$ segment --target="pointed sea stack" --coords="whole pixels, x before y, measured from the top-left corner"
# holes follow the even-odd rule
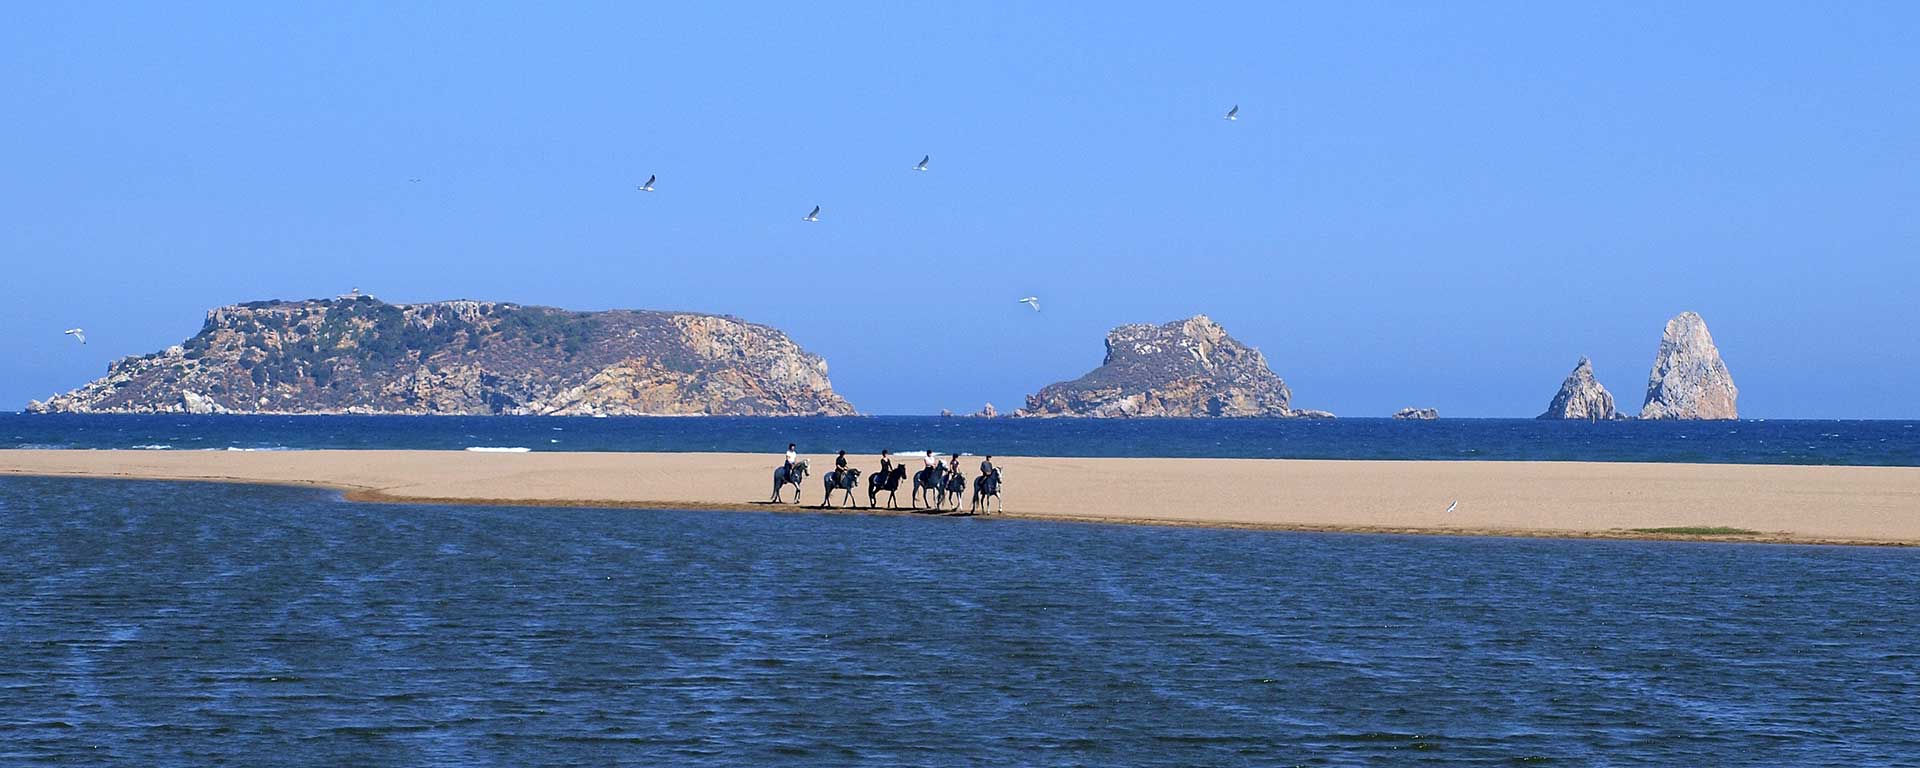
[[[1291,392],[1282,379],[1273,373],[1260,351],[1237,341],[1204,314],[1162,325],[1138,324],[1117,327],[1107,335],[1104,364],[1076,380],[1052,384],[1029,397],[1019,416],[1154,417],[1331,417],[1323,412],[1296,411],[1290,407]]]
[[[1729,420],[1738,418],[1736,403],[1738,390],[1716,347],[1704,321],[1698,314],[1689,311],[1679,314],[1668,322],[1649,377],[1644,405],[1640,415],[1642,419]]]
[[[1613,397],[1595,378],[1590,360],[1583,356],[1572,371],[1566,378],[1545,412],[1536,418],[1543,419],[1576,420],[1611,420],[1619,417]]]

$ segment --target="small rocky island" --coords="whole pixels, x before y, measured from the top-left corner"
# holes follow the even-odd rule
[[[451,301],[395,305],[360,294],[328,300],[262,301],[213,309],[198,334],[166,351],[114,361],[107,376],[71,392],[28,404],[29,412],[140,413],[305,413],[520,415],[850,415],[855,409],[831,389],[825,361],[805,351],[776,329],[728,317],[693,313],[628,310],[585,312],[485,301]]]
[[[1616,410],[1614,398],[1595,378],[1591,361],[1584,355],[1565,379],[1545,412],[1536,418],[1547,419],[1598,421],[1622,418]]]
[[[1292,409],[1290,390],[1258,350],[1233,339],[1221,326],[1202,314],[1162,325],[1135,324],[1116,327],[1106,337],[1106,354],[1101,366],[1077,379],[1048,385],[1030,397],[1017,415],[1027,417],[1205,417],[1332,418],[1332,413]]]
[[[1408,407],[1401,409],[1393,414],[1391,418],[1398,420],[1435,420],[1439,418],[1438,409],[1430,408]]]
[[[1667,324],[1649,377],[1644,405],[1639,415],[1643,419],[1729,420],[1738,418],[1736,403],[1738,392],[1701,315],[1688,311],[1675,316]]]

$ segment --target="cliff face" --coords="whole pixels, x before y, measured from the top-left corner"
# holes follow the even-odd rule
[[[65,395],[28,405],[33,412],[163,412],[616,415],[732,415],[853,414],[854,408],[832,390],[825,361],[804,351],[776,329],[721,316],[648,311],[577,312],[496,302],[458,301],[395,305],[360,296],[326,300],[256,302],[212,309],[198,335],[163,352],[113,362],[107,376]]]
[[[1619,417],[1613,397],[1595,378],[1590,360],[1583,356],[1573,370],[1566,378],[1545,412],[1536,418],[1544,419],[1587,420],[1611,420]]]
[[[1738,390],[1714,343],[1702,318],[1694,312],[1683,312],[1668,321],[1648,382],[1645,403],[1639,417],[1645,419],[1736,419]]]
[[[1121,326],[1107,334],[1105,360],[1100,367],[1075,380],[1053,384],[1028,397],[1022,416],[1160,417],[1289,417],[1307,415],[1290,408],[1291,391],[1271,370],[1260,352],[1235,340],[1205,315],[1158,326],[1143,324]]]

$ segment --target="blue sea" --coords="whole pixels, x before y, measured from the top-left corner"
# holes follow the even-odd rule
[[[1316,534],[919,517],[351,504],[326,490],[0,476],[0,765],[634,766],[1920,765],[1920,549]],[[1570,423],[1511,420],[1051,421],[902,418],[841,419],[59,416],[0,415],[0,447],[232,450],[518,447],[541,451],[729,451],[938,450],[1041,455],[1652,461],[1920,466],[1920,429],[1911,422]]]
[[[1920,554],[1908,549],[1338,535],[941,518],[352,504],[315,489],[0,477],[0,765],[207,766],[1083,766],[1456,765],[1843,766],[1914,764],[1920,753]]]
[[[933,417],[671,418],[300,416],[56,415],[0,414],[0,448],[228,450],[517,447],[537,451],[704,451],[781,453],[791,441],[808,454],[928,450],[996,455],[1427,460],[1596,461],[1920,466],[1920,421],[1569,422],[1522,419],[1450,419],[1405,422],[1388,419],[1272,420],[1157,419],[1131,420],[937,418]]]

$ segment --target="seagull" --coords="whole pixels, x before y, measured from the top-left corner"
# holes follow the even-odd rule
[[[1036,296],[1028,296],[1018,300],[1019,303],[1023,303],[1029,305],[1035,312],[1040,311],[1039,300]]]
[[[1224,119],[1230,121],[1237,121],[1238,105],[1234,105],[1224,116]]]
[[[417,177],[410,177],[408,180],[409,183],[421,183],[424,179]]]
[[[924,172],[928,170],[928,164],[930,160],[930,155],[926,155],[913,168],[912,170]]]
[[[1454,512],[1457,506],[1457,500],[1450,503],[1446,510],[1447,513],[1451,513]]]
[[[650,175],[645,183],[635,188],[639,191],[648,192],[654,191],[654,184],[657,178],[657,175]]]
[[[86,341],[83,329],[79,328],[72,328],[64,331],[63,334],[73,336],[78,342],[84,345]]]
[[[809,214],[803,217],[803,221],[810,222],[818,222],[821,208],[820,206],[816,205]]]

